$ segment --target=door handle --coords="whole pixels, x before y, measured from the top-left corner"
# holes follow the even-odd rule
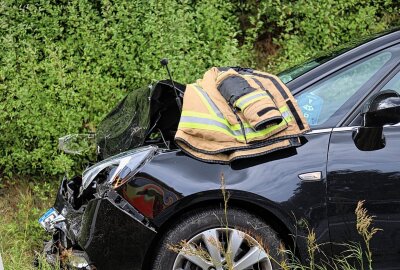
[[[321,171],[317,171],[315,172],[311,172],[300,174],[298,176],[302,181],[307,182],[313,182],[320,181],[322,178],[322,173]]]

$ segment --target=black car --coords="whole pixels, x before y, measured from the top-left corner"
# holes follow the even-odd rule
[[[308,234],[307,228],[315,230],[318,243],[327,243],[321,247],[328,256],[339,254],[342,246],[329,243],[360,242],[356,229],[354,211],[358,201],[365,200],[365,207],[374,218],[374,226],[383,229],[372,238],[371,247],[374,258],[374,269],[400,269],[400,124],[400,30],[394,30],[340,49],[279,74],[298,101],[313,131],[304,135],[302,146],[275,152],[264,156],[235,161],[228,165],[215,164],[199,161],[183,153],[172,142],[179,119],[179,109],[176,103],[174,92],[183,92],[185,87],[177,82],[173,88],[170,80],[162,81],[128,95],[105,119],[99,127],[96,137],[100,162],[87,169],[82,176],[63,180],[58,193],[55,205],[40,221],[54,236],[46,245],[45,250],[49,260],[55,260],[54,255],[69,249],[69,264],[80,269],[105,269],[222,270],[226,264],[232,263],[235,269],[277,269],[276,263],[267,255],[276,256],[281,244],[294,252],[301,262],[307,260],[307,249],[303,236]],[[199,248],[206,253],[205,259],[184,250],[173,250],[182,240],[186,240],[186,246]],[[223,253],[219,247],[229,247],[230,257]],[[229,197],[226,213],[223,194]]]

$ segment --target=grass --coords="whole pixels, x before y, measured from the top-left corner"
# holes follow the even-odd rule
[[[57,181],[47,182],[30,181],[19,179],[4,181],[0,190],[0,251],[3,261],[6,270],[34,269],[33,265],[35,253],[40,253],[42,249],[43,241],[50,237],[38,223],[39,218],[47,209],[51,207],[54,201],[58,184]],[[42,269],[52,269],[41,260]]]
[[[359,201],[355,210],[356,222],[356,228],[358,233],[362,238],[365,249],[362,248],[362,244],[353,242],[349,243],[331,243],[334,245],[339,245],[344,246],[345,250],[340,254],[332,258],[328,258],[319,247],[328,243],[317,244],[315,231],[306,225],[308,232],[306,237],[307,245],[308,259],[306,264],[301,263],[296,257],[293,251],[286,249],[281,243],[280,254],[286,254],[286,259],[282,261],[269,255],[269,259],[274,262],[283,270],[373,270],[372,265],[372,254],[370,248],[370,242],[373,237],[380,229],[372,226],[374,216],[369,215],[367,211],[364,207],[364,201]],[[187,240],[183,240],[177,244],[170,244],[169,249],[176,253],[183,253],[188,255],[201,257],[203,260],[211,262],[215,267],[222,267],[220,262],[214,262],[208,253],[204,248],[188,243]],[[224,205],[224,217],[219,217],[221,221],[221,227],[228,230],[229,226],[227,217],[228,209],[229,192],[225,190],[225,180],[223,174],[221,177],[221,189]],[[206,239],[218,249],[223,257],[227,258],[228,263],[223,266],[225,270],[234,270],[233,262],[230,258],[231,254],[230,247],[225,248],[219,243],[218,239]],[[256,244],[261,249],[268,251],[268,248],[262,239],[258,239]],[[369,265],[364,265],[365,260]],[[317,257],[322,259],[315,260]]]
[[[33,262],[36,254],[41,253],[43,241],[50,237],[37,222],[38,218],[53,204],[58,185],[57,181],[50,182],[29,182],[25,180],[7,181],[0,190],[0,253],[6,270],[34,269]],[[369,244],[371,239],[380,229],[372,227],[373,217],[369,215],[363,206],[364,202],[359,202],[355,211],[357,231],[362,236],[366,249],[362,249],[360,243],[342,243],[346,250],[334,258],[328,258],[320,263],[315,261],[315,256],[320,250],[320,244],[316,244],[316,237],[314,232],[311,228],[307,237],[308,251],[310,259],[307,265],[301,264],[290,250],[282,249],[282,252],[286,253],[289,260],[282,262],[277,262],[283,270],[357,270],[372,270],[372,255]],[[176,252],[184,252],[202,257],[210,261],[209,255],[200,248],[194,249],[183,240],[180,244],[169,247]],[[229,194],[225,189],[223,176],[221,182],[221,190],[224,200],[224,209],[225,217],[221,217],[221,227],[228,227],[227,218]],[[41,270],[52,269],[41,256],[39,260]],[[218,246],[224,256],[229,257],[231,252]],[[210,239],[212,243],[218,245],[218,241]],[[234,266],[228,265],[227,270],[231,270]],[[366,258],[367,265],[364,265],[363,258]],[[256,240],[260,243],[264,242],[260,239]]]

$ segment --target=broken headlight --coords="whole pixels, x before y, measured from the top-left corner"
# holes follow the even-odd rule
[[[154,154],[158,147],[152,146],[147,146],[138,148],[125,152],[119,154],[106,159],[90,167],[83,172],[82,179],[82,183],[80,193],[88,187],[102,170],[111,166],[115,166],[116,168],[112,173],[111,177],[109,177],[109,183],[115,182],[115,178],[121,179],[121,173],[126,174],[129,170],[129,174],[134,173]],[[120,180],[117,182],[121,184]]]

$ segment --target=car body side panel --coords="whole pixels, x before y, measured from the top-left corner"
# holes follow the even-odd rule
[[[370,215],[374,216],[373,226],[382,229],[371,239],[371,249],[374,256],[373,260],[377,269],[400,269],[400,175],[399,171],[400,165],[399,151],[400,147],[400,126],[387,126],[383,130],[386,145],[381,149],[369,151],[359,150],[353,140],[354,133],[357,129],[333,132],[329,150],[328,173],[328,211],[332,241],[342,243],[351,240],[363,243],[356,230],[356,219],[354,211],[358,201],[365,200],[365,207]],[[341,248],[337,244],[334,248],[335,252],[340,252]]]
[[[180,209],[189,208],[202,200],[203,195],[220,193],[221,179],[223,174],[226,189],[232,192],[232,199],[244,200],[241,196],[264,206],[264,208],[275,211],[277,216],[286,217],[291,220],[282,220],[290,230],[294,227],[294,220],[305,220],[311,228],[315,229],[320,241],[329,241],[325,196],[326,196],[326,169],[327,149],[330,135],[330,131],[322,133],[308,134],[304,137],[304,144],[300,147],[278,152],[257,158],[234,162],[230,165],[225,165],[206,163],[191,158],[178,151],[165,152],[156,156],[142,168],[136,177],[151,179],[152,183],[175,194],[178,200],[155,215],[156,207],[151,217],[153,223],[158,227],[162,226],[170,217]],[[309,172],[321,172],[322,179],[311,182],[300,181],[298,175]],[[159,198],[160,203],[165,203],[165,199]]]

